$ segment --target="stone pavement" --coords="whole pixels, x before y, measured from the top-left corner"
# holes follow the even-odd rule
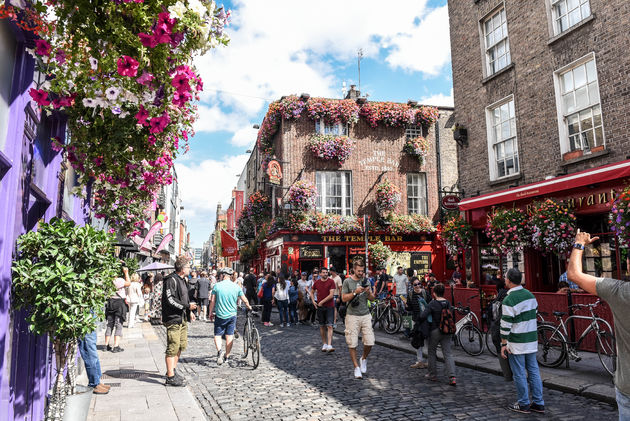
[[[540,366],[541,377],[545,386],[553,389],[584,396],[616,405],[615,390],[612,378],[603,368],[596,353],[586,352],[578,352],[582,360],[578,362],[570,361],[570,368],[566,368],[565,362],[558,368],[549,368]],[[471,356],[467,354],[460,348],[454,347],[453,349],[456,365],[502,376],[498,360],[484,347],[484,352],[478,356]],[[375,332],[377,343],[379,345],[416,355],[415,350],[407,340],[401,340],[403,334],[390,335],[377,328]],[[343,334],[343,324],[334,331],[339,334]],[[441,358],[441,351],[438,351],[438,357]]]
[[[101,421],[149,420],[154,421],[199,421],[207,419],[189,388],[164,387],[164,376],[165,370],[164,353],[165,347],[155,332],[155,328],[148,323],[137,323],[132,329],[124,328],[121,346],[125,351],[118,353],[106,352],[104,345],[98,345],[103,377],[101,382],[111,385],[110,393],[106,395],[93,395],[88,420]],[[104,344],[104,330],[100,330],[97,343]]]
[[[410,369],[409,365],[414,362],[413,356],[399,350],[376,345],[370,355],[367,375],[361,380],[354,380],[351,364],[343,337],[335,335],[333,341],[336,351],[330,354],[322,353],[318,330],[308,326],[274,327],[260,327],[262,350],[260,366],[253,371],[250,358],[242,360],[242,340],[236,340],[232,359],[221,366],[216,365],[216,351],[212,342],[212,323],[195,322],[189,328],[189,348],[182,356],[180,371],[188,379],[189,385],[209,420],[324,420],[345,419],[368,420],[461,420],[465,419],[494,420],[522,420],[545,419],[570,420],[612,420],[617,418],[617,411],[612,405],[545,387],[544,393],[547,409],[546,416],[515,414],[504,408],[516,400],[513,383],[506,383],[501,377],[463,367],[457,367],[458,386],[454,387],[448,385],[443,374],[437,384],[424,379],[425,370]],[[164,331],[161,327],[157,332],[161,339],[165,340]],[[244,316],[240,313],[238,326],[241,331]]]

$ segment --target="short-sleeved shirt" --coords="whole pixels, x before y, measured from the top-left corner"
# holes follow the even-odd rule
[[[199,278],[197,284],[198,294],[198,298],[203,299],[209,298],[210,282],[210,280],[206,278]]]
[[[393,275],[394,282],[396,283],[396,293],[399,294],[403,294],[403,295],[407,294],[408,278],[406,274],[399,275],[398,273],[397,273]]]
[[[244,296],[242,289],[235,283],[230,280],[225,280],[217,283],[212,290],[212,295],[216,296],[215,309],[216,316],[222,319],[227,319],[237,315],[237,301],[240,296]]]
[[[630,358],[627,357],[630,355],[630,319],[627,315],[628,309],[630,305],[630,282],[621,281],[609,278],[597,278],[596,287],[596,291],[598,296],[607,302],[613,314],[615,335],[617,350],[617,366],[615,374],[615,385],[623,394],[630,395]]]
[[[368,293],[364,292],[356,296],[355,301],[359,303],[356,306],[352,305],[350,301],[345,304],[347,304],[346,309],[347,307],[346,314],[350,315],[363,316],[369,314],[369,309],[367,305],[367,294]],[[342,290],[342,296],[346,294],[354,292],[361,282],[360,279],[355,281],[352,277],[347,277],[343,283]]]
[[[117,290],[116,293],[112,296],[115,297],[126,298],[125,283],[125,279],[121,278],[117,278],[114,280],[114,284]]]
[[[316,299],[318,303],[323,300],[330,295],[330,290],[335,289],[335,283],[332,278],[328,278],[325,280],[319,279],[314,282],[312,287],[315,294],[316,291]],[[333,299],[330,299],[323,304],[323,307],[334,307],[335,303]]]

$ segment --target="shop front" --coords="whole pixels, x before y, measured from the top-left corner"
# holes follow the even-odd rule
[[[310,272],[316,267],[331,267],[336,269],[339,273],[348,274],[351,268],[353,260],[357,257],[365,258],[365,240],[363,235],[357,234],[336,234],[296,233],[281,231],[272,235],[265,245],[261,258],[256,263],[258,269],[273,270],[277,272],[292,273],[296,270],[302,272]],[[393,274],[398,266],[415,269],[420,276],[432,271],[439,275],[446,276],[446,259],[444,249],[432,234],[420,235],[393,235],[376,233],[369,236],[369,242],[374,243],[380,241],[391,248],[393,253],[387,263],[387,272]],[[375,268],[370,264],[372,270]]]
[[[536,202],[548,199],[553,199],[565,202],[573,211],[577,219],[577,228],[598,236],[602,240],[585,251],[584,271],[591,275],[622,279],[628,275],[628,249],[621,247],[616,237],[610,230],[608,222],[609,211],[613,200],[630,182],[630,160],[612,164],[519,187],[461,200],[459,208],[475,231],[472,247],[463,256],[463,263],[466,270],[466,275],[478,285],[488,284],[491,274],[501,276],[511,267],[517,267],[523,272],[527,287],[533,291],[556,291],[559,277],[566,269],[566,256],[557,256],[551,253],[547,254],[527,248],[524,251],[505,256],[498,256],[491,253],[488,241],[483,232],[487,222],[488,215],[495,208],[519,208],[527,210]]]

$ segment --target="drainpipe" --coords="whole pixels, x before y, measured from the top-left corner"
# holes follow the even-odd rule
[[[439,115],[435,125],[436,152],[436,164],[437,178],[439,203],[438,203],[440,219],[441,223],[443,219],[443,210],[441,205],[442,189],[441,159],[440,146],[440,121]]]

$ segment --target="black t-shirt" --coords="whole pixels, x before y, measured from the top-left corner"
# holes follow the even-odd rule
[[[376,292],[378,293],[383,287],[383,291],[387,291],[388,276],[385,274],[380,274],[378,278],[376,285]]]
[[[251,274],[247,274],[244,279],[244,285],[248,293],[249,292],[256,291],[257,287],[257,279],[255,275]]]

